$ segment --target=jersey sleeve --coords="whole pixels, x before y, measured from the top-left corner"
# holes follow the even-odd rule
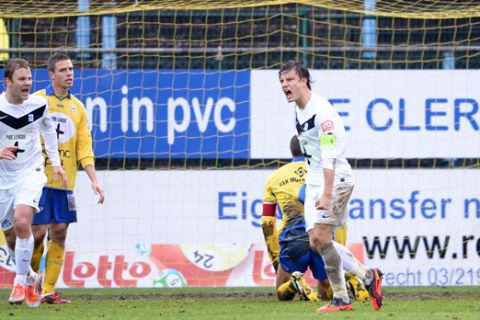
[[[267,180],[265,184],[263,199],[263,203],[274,204],[276,204],[276,200],[272,189],[273,182],[272,180],[272,176],[270,176]]]
[[[337,156],[337,131],[342,124],[340,124],[334,110],[330,105],[330,108],[326,108],[327,110],[321,114],[316,118],[316,126],[318,127],[319,139],[323,168],[329,169],[333,169],[335,160]]]
[[[266,182],[264,194],[263,199],[263,208],[261,221],[262,225],[262,229],[269,257],[275,269],[279,268],[278,267],[279,261],[279,255],[280,249],[278,232],[276,226],[276,216],[275,218],[276,200],[274,194],[271,187],[272,183],[271,177],[269,177]]]
[[[77,142],[76,144],[77,160],[82,166],[84,168],[89,165],[94,165],[94,155],[92,145],[92,139],[90,130],[88,126],[87,115],[84,107],[82,105],[81,112],[81,118],[77,130]]]
[[[51,162],[52,166],[61,166],[60,157],[58,151],[58,145],[57,136],[55,128],[55,124],[53,120],[48,112],[48,103],[45,99],[46,108],[41,121],[41,132],[44,139],[45,145],[45,149]]]

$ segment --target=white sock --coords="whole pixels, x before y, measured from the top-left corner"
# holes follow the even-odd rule
[[[349,272],[353,274],[359,278],[365,283],[369,283],[367,280],[367,273],[368,269],[356,259],[348,248],[334,241],[333,242],[335,247],[342,260],[344,269]]]
[[[318,251],[324,261],[325,266],[325,270],[327,274],[329,280],[332,287],[334,297],[342,298],[345,302],[350,301],[347,291],[343,265],[341,257],[332,242],[322,245],[318,247]]]
[[[39,277],[38,274],[36,274],[30,266],[30,268],[26,278],[26,285],[32,285],[36,282]]]
[[[19,284],[23,286],[27,285],[26,284],[27,279],[27,275],[23,275],[17,274],[14,279],[14,285]]]
[[[29,273],[30,269],[30,265],[34,247],[34,239],[32,234],[28,239],[22,239],[18,237],[16,239],[15,255],[16,259],[16,271],[17,275],[25,275],[25,276]]]

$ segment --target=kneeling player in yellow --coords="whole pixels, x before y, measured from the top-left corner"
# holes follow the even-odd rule
[[[302,204],[305,190],[304,179],[306,168],[298,140],[294,135],[290,142],[290,148],[293,158],[291,162],[276,170],[267,180],[263,200],[262,227],[270,258],[276,271],[276,287],[279,300],[291,300],[299,292],[301,299],[314,301],[320,299],[331,300],[333,293],[328,280],[323,260],[318,253],[310,248],[308,234],[305,229],[305,223]],[[363,301],[369,298],[368,292],[363,285],[354,275],[347,275],[347,282],[351,298]],[[346,252],[341,244],[346,242],[346,227],[337,228],[335,233],[336,243],[339,251]],[[314,278],[318,280],[317,292],[310,288],[303,276],[308,267],[312,270]],[[277,205],[283,214],[281,225],[277,233],[275,211]]]
[[[60,298],[55,290],[55,286],[62,269],[65,251],[65,242],[67,234],[68,225],[77,221],[74,195],[73,191],[75,184],[78,164],[82,165],[91,181],[93,192],[99,196],[99,203],[104,203],[104,192],[98,181],[95,169],[91,135],[87,123],[87,114],[83,103],[70,93],[70,89],[73,85],[74,73],[73,65],[68,56],[61,54],[53,54],[47,62],[51,85],[44,90],[40,90],[34,94],[43,96],[49,101],[49,111],[55,123],[62,165],[65,169],[69,179],[69,183],[67,188],[62,187],[58,182],[52,179],[52,166],[47,158],[45,171],[48,179],[46,187],[44,187],[40,201],[41,211],[34,217],[32,228],[35,241],[35,247],[32,259],[32,269],[38,271],[44,248],[44,239],[48,228],[49,239],[46,256],[44,281],[42,293],[42,303],[55,304],[61,304],[70,303],[70,301]]]

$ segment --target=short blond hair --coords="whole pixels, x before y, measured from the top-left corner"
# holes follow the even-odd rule
[[[19,58],[13,58],[8,61],[6,67],[5,65],[4,74],[4,79],[14,80],[12,78],[15,71],[22,68],[29,69],[30,69],[30,65],[29,64],[26,60]]]

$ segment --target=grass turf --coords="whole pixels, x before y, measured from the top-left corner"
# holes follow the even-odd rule
[[[386,288],[384,306],[380,311],[373,310],[370,303],[354,302],[354,310],[320,315],[315,313],[316,308],[326,302],[315,303],[296,300],[289,302],[277,302],[273,288],[196,288],[174,289],[118,289],[64,290],[62,295],[73,301],[71,305],[42,305],[37,309],[30,309],[25,304],[20,306],[10,306],[7,301],[10,290],[0,290],[0,314],[2,319],[114,319],[118,320],[151,319],[271,319],[279,320],[284,319],[346,319],[358,320],[367,319],[430,319],[434,320],[451,319],[480,319],[480,287],[447,288]]]

